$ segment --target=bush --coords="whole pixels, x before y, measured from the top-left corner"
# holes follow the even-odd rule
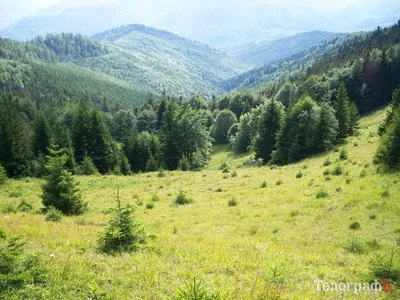
[[[232,199],[228,201],[228,206],[232,207],[237,205],[238,203],[236,199],[232,198]]]
[[[393,248],[390,252],[376,254],[370,262],[371,280],[377,279],[384,279],[388,280],[393,283],[400,283],[400,256],[398,252]]]
[[[17,293],[28,285],[32,286],[44,284],[47,276],[47,270],[37,256],[28,253],[25,249],[26,242],[19,236],[15,236],[3,241],[0,240],[0,268],[1,272],[0,289],[0,298],[8,299],[8,297],[12,298],[11,295]]]
[[[322,190],[319,190],[316,195],[317,200],[318,199],[321,198],[325,198],[329,196],[329,195],[326,191]]]
[[[280,179],[276,182],[276,186],[277,184],[278,186],[283,184],[283,180],[281,179]]]
[[[333,170],[332,174],[338,176],[343,174],[344,172],[344,170],[342,166],[338,165],[333,169]]]
[[[156,202],[160,201],[159,200],[159,196],[156,194],[154,194],[151,199],[151,201]]]
[[[346,250],[352,253],[361,254],[365,252],[364,247],[362,243],[357,240],[353,239],[354,240],[349,241],[347,245],[345,247]]]
[[[181,190],[177,196],[175,200],[175,204],[180,205],[184,205],[192,203],[192,199],[187,196],[183,190]]]
[[[362,170],[360,173],[360,177],[362,178],[366,176],[367,174],[366,170]]]
[[[390,194],[389,190],[385,189],[387,190],[383,191],[381,195],[383,196],[381,197],[385,197],[385,198],[390,196]]]
[[[59,222],[61,221],[62,217],[63,216],[61,211],[58,210],[54,207],[50,207],[47,212],[46,215],[46,221]]]
[[[323,174],[324,176],[328,176],[331,175],[331,170],[329,169],[325,169],[327,170],[324,170]]]
[[[339,153],[339,158],[342,160],[346,160],[348,157],[348,153],[346,149],[347,148],[341,148],[340,152]]]
[[[361,227],[359,222],[353,222],[349,227],[349,229],[355,230],[359,230],[360,228]]]
[[[6,172],[4,167],[0,164],[0,186],[4,184],[7,180],[8,179],[7,176]]]
[[[182,171],[186,171],[190,170],[190,164],[189,159],[185,156],[184,156],[180,159],[179,164],[179,169]]]
[[[18,206],[18,211],[24,212],[28,212],[32,211],[33,207],[32,204],[23,199],[23,201],[22,199]]]
[[[120,199],[119,189],[117,189],[117,207],[112,210],[112,215],[105,230],[101,233],[98,242],[100,251],[108,254],[112,254],[120,252],[127,252],[136,251],[141,246],[146,244],[151,236],[146,235],[142,226],[139,222],[135,221],[133,217],[133,208],[129,206],[122,207]]]
[[[223,169],[222,172],[223,173],[229,173],[229,169],[227,167]]]
[[[153,209],[154,207],[154,203],[151,202],[146,204],[146,209]]]
[[[80,193],[77,187],[77,183],[69,172],[65,169],[65,165],[67,158],[65,155],[60,156],[48,157],[48,162],[46,167],[49,173],[46,177],[46,182],[42,187],[43,194],[42,197],[42,202],[46,209],[48,209],[52,206],[56,208],[66,215],[78,215],[83,213],[87,208],[87,203],[82,201]],[[57,151],[53,153],[53,155],[57,155]]]
[[[327,166],[331,165],[331,161],[328,159],[326,159],[323,164],[323,166]]]
[[[208,291],[206,286],[200,281],[196,282],[196,277],[195,279],[194,277],[193,282],[187,284],[184,288],[179,290],[176,297],[174,297],[174,299],[179,300],[186,300],[193,299],[200,300],[220,300],[221,298],[219,294],[220,293],[215,294]]]
[[[266,188],[267,187],[267,183],[265,180],[261,185],[260,187],[262,188]]]
[[[160,169],[157,175],[159,178],[165,177],[165,173],[163,169]]]
[[[232,170],[231,177],[237,177],[237,171],[234,170],[233,172]]]
[[[3,213],[16,213],[17,211],[16,207],[11,203],[6,202],[1,205],[0,210]]]
[[[303,177],[303,173],[300,171],[296,174],[296,178],[302,178]]]

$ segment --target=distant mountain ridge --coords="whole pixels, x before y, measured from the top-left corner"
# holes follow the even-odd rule
[[[252,1],[230,0],[229,5],[223,1],[206,0],[202,1],[188,0],[137,0],[133,2],[129,0],[119,0],[97,5],[76,7],[60,6],[53,10],[49,9],[35,15],[21,19],[0,31],[0,36],[7,37],[18,40],[29,40],[39,35],[43,36],[49,33],[74,32],[91,36],[101,31],[132,23],[143,24],[172,32],[180,36],[205,43],[224,51],[233,51],[247,44],[274,40],[302,32],[318,30],[341,32],[349,32],[357,30],[371,30],[382,23],[394,23],[397,19],[396,15],[400,9],[400,2],[391,0],[379,3],[372,2],[367,6],[361,9],[355,5],[339,12],[323,13],[312,8],[298,3],[287,5],[261,1]]]

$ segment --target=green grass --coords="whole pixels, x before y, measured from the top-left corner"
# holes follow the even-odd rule
[[[45,222],[45,215],[29,213],[4,213],[0,215],[0,226],[8,235],[21,234],[29,241],[26,248],[39,253],[51,270],[47,297],[60,298],[108,297],[114,299],[164,299],[177,294],[179,290],[192,282],[194,277],[214,293],[219,293],[223,299],[369,299],[367,294],[317,294],[312,282],[317,278],[325,281],[356,282],[368,281],[370,262],[378,253],[388,253],[400,240],[400,185],[394,174],[378,174],[372,161],[379,139],[378,135],[369,136],[369,132],[374,132],[386,113],[383,109],[362,119],[360,136],[350,138],[346,146],[350,158],[358,162],[340,161],[337,153],[332,152],[307,159],[296,164],[271,169],[267,167],[240,167],[246,157],[232,155],[219,146],[207,170],[195,172],[165,172],[165,176],[160,178],[158,172],[124,177],[108,176],[78,178],[84,199],[89,202],[89,211],[81,217],[63,217],[60,222]],[[123,203],[135,205],[139,200],[150,204],[154,194],[160,198],[152,209],[137,205],[135,216],[144,226],[147,233],[156,235],[156,239],[150,243],[151,248],[139,252],[113,256],[102,255],[96,251],[97,238],[110,216],[105,213],[112,206],[118,180]],[[36,179],[8,180],[0,190],[0,198],[17,207],[21,198],[7,197],[10,193],[20,191],[21,197],[33,205],[33,212],[41,209],[40,188],[42,180]],[[332,176],[331,181],[326,181],[321,168],[328,158],[335,164],[341,163],[345,171],[342,176]],[[182,189],[194,201],[189,205],[174,205],[175,198]],[[237,176],[223,179],[224,174],[218,169],[223,161],[228,161],[228,167],[237,170]],[[305,176],[301,180],[294,177],[304,166],[308,166]],[[316,193],[322,190],[328,193],[329,197],[316,199]],[[261,182],[274,183],[281,180],[283,185],[270,184],[260,189]],[[232,208],[226,204],[234,198],[240,204]],[[358,231],[348,227],[355,222],[362,224]],[[360,170],[365,168],[369,176],[360,177]],[[371,241],[380,247],[370,247]],[[383,191],[388,191],[387,197],[382,196]]]

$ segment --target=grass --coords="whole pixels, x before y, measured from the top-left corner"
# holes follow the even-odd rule
[[[382,110],[361,119],[360,137],[350,138],[346,147],[350,158],[357,158],[357,166],[340,160],[349,176],[334,176],[326,182],[321,169],[327,159],[331,159],[334,167],[339,154],[330,152],[307,159],[296,164],[280,167],[240,167],[245,156],[237,157],[223,150],[213,156],[208,169],[196,172],[168,172],[166,177],[159,177],[158,172],[118,177],[122,201],[136,206],[135,218],[144,225],[146,232],[156,236],[149,249],[127,254],[112,256],[101,254],[96,251],[98,235],[111,216],[103,212],[112,207],[116,184],[116,176],[78,177],[84,199],[89,202],[89,211],[82,216],[62,218],[60,222],[45,222],[45,215],[22,212],[0,214],[0,226],[8,236],[20,233],[29,241],[26,248],[37,253],[51,269],[47,298],[165,299],[176,295],[196,278],[211,293],[219,293],[222,299],[323,299],[369,299],[369,295],[327,293],[322,295],[316,294],[313,280],[318,279],[330,281],[364,282],[369,275],[372,260],[379,253],[389,253],[400,238],[400,186],[393,174],[378,174],[372,162],[379,136],[368,137],[369,132],[375,132],[386,112]],[[8,180],[0,190],[0,198],[17,208],[22,198],[33,205],[32,212],[41,209],[40,197],[42,180],[35,179]],[[237,170],[237,176],[223,179],[219,165],[228,159],[230,168]],[[175,205],[175,200],[182,188],[193,201],[190,205]],[[308,165],[306,179],[296,179],[294,175],[305,165]],[[360,177],[361,165],[370,164],[368,176]],[[317,199],[316,194],[321,190],[327,192],[329,197]],[[360,230],[352,230],[348,227],[355,222],[362,224]],[[240,204],[228,209],[228,201],[234,198]],[[8,197],[9,193],[20,191],[20,198]],[[145,207],[148,202],[157,203],[151,211]],[[382,197],[382,192],[390,190],[390,197]],[[155,193],[160,199],[156,202],[150,200]],[[145,205],[135,205],[141,199],[145,200]],[[264,188],[259,187],[264,181],[270,183]],[[368,246],[371,240],[379,249]],[[220,187],[224,187],[222,192],[214,192]],[[358,147],[352,146],[357,139]],[[276,185],[279,180],[284,184]],[[341,186],[341,192],[335,192]]]

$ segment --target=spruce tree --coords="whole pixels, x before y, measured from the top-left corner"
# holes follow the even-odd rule
[[[387,169],[392,170],[400,170],[400,107],[396,107],[393,111],[391,118],[391,122],[389,124],[386,128],[385,132],[381,138],[381,141],[376,154],[375,161],[384,165]]]
[[[166,166],[169,170],[173,170],[177,168],[180,157],[177,147],[175,139],[175,135],[177,128],[177,122],[176,117],[177,109],[176,104],[172,102],[168,102],[165,109],[162,120],[162,127],[160,137],[161,141],[163,145],[163,156]]]
[[[77,183],[74,179],[71,173],[66,170],[65,165],[67,158],[65,154],[61,154],[62,151],[58,150],[55,146],[55,149],[49,149],[50,154],[47,158],[46,168],[48,172],[45,183],[42,187],[42,202],[47,211],[50,207],[54,207],[67,215],[78,215],[83,213],[87,207],[87,203],[82,201],[80,192],[77,187]]]
[[[283,105],[276,100],[272,99],[267,102],[263,108],[259,117],[258,122],[258,128],[256,138],[255,137],[254,149],[256,153],[256,158],[261,158],[265,164],[271,159],[271,154],[276,148],[277,134],[282,124],[284,116],[284,109]]]
[[[90,111],[89,107],[83,102],[81,102],[78,107],[73,119],[72,128],[72,140],[74,149],[75,159],[77,163],[81,163],[86,155],[90,155],[90,148],[89,150],[90,144],[91,126]]]
[[[111,135],[109,129],[107,125],[104,121],[102,114],[98,110],[93,110],[91,114],[91,122],[89,142],[89,154],[100,173],[104,174],[113,169],[113,157],[112,140]]]
[[[386,117],[382,124],[380,126],[378,131],[381,136],[386,132],[386,130],[390,125],[392,121],[394,112],[396,109],[400,107],[400,89],[395,89],[392,94],[392,101]]]
[[[37,157],[41,154],[46,156],[48,153],[48,147],[50,146],[51,140],[51,132],[49,124],[45,116],[42,112],[38,112],[33,123],[33,152],[36,158]]]
[[[339,87],[335,104],[334,103],[335,115],[338,121],[338,139],[342,140],[346,138],[349,134],[351,129],[350,124],[351,120],[350,115],[350,101],[347,95],[345,84],[342,82]]]
[[[249,115],[246,113],[240,117],[240,121],[238,126],[238,130],[234,138],[233,146],[233,150],[237,153],[243,153],[249,150],[250,144],[251,146],[250,125],[250,119]],[[227,134],[231,134],[231,130],[234,125],[233,125]]]
[[[318,119],[315,133],[316,137],[316,141],[315,145],[317,152],[320,152],[328,150],[332,148],[335,142],[337,135],[338,126],[338,122],[335,116],[334,110],[327,102],[323,102],[319,108],[317,113],[318,113],[317,119]]]
[[[0,96],[0,162],[6,170],[8,176],[13,177],[27,175],[29,168],[29,162],[31,155],[29,144],[27,125],[23,117],[19,106],[16,99],[11,96],[7,97]]]

